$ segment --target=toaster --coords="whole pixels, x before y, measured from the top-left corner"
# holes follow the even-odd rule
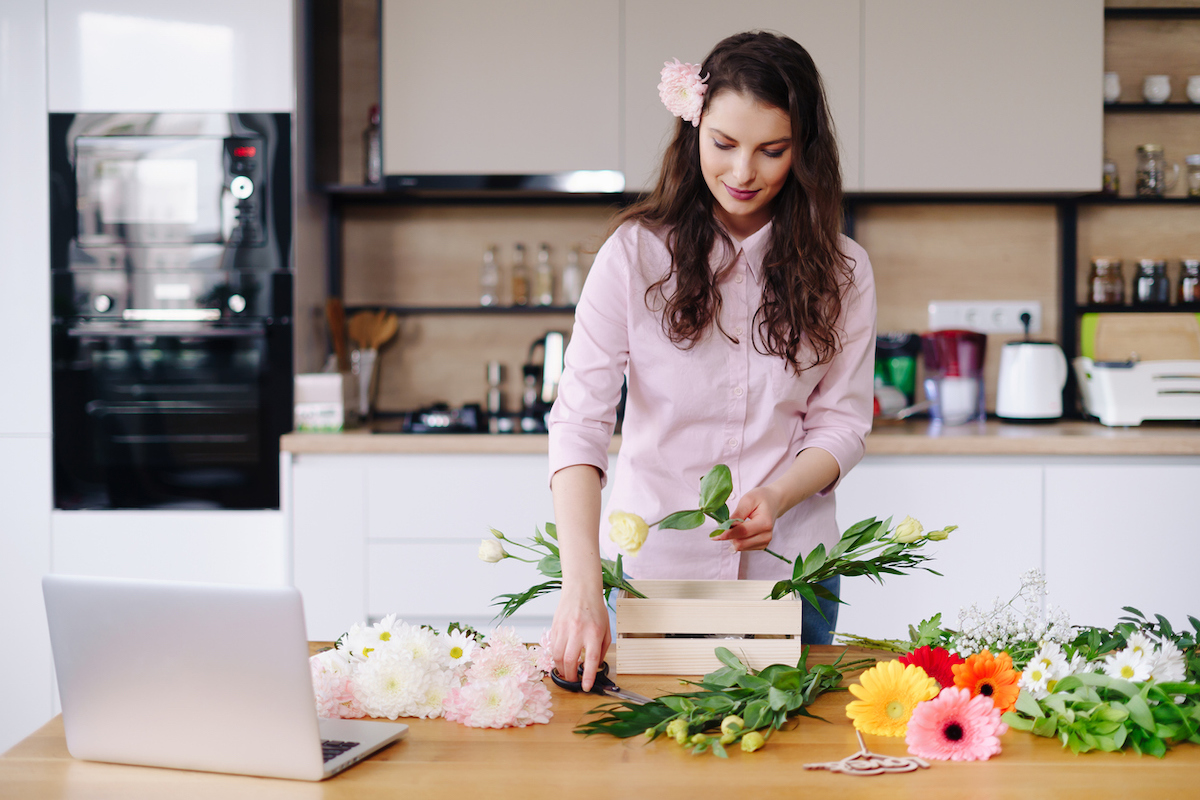
[[[1177,360],[1097,362],[1087,357],[1077,357],[1073,362],[1085,411],[1106,426],[1134,426],[1148,420],[1200,420],[1200,360]]]

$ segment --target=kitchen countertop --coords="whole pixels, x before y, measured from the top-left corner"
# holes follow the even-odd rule
[[[1195,777],[1200,771],[1200,746],[1181,744],[1161,759],[1129,753],[1074,755],[1058,741],[1012,730],[1002,736],[1002,753],[985,762],[932,762],[931,768],[908,774],[856,777],[802,769],[805,763],[836,761],[858,750],[854,729],[844,714],[848,693],[827,693],[809,709],[826,720],[800,718],[794,728],[776,733],[762,751],[750,755],[735,749],[725,761],[710,755],[692,756],[664,737],[648,744],[643,737],[621,740],[603,735],[585,738],[573,732],[586,713],[603,702],[601,697],[568,693],[547,682],[554,701],[551,724],[501,730],[472,729],[440,719],[405,719],[410,728],[407,738],[327,781],[313,783],[75,761],[67,752],[61,717],[57,717],[0,757],[0,796],[35,799],[67,797],[172,798],[279,799],[428,797],[547,798],[629,798],[784,797],[893,798],[954,799],[971,796],[994,798],[1067,797],[1090,798],[1195,797]],[[677,678],[662,676],[617,676],[623,688],[652,696],[681,689]],[[866,736],[867,747],[883,755],[907,755],[903,739]],[[810,663],[830,662],[842,647],[812,647]]]
[[[929,455],[952,456],[1006,455],[1019,456],[1200,456],[1200,425],[1152,423],[1126,428],[1111,428],[1088,421],[1066,421],[1044,424],[1012,424],[995,420],[942,428],[926,419],[898,422],[878,421],[866,442],[866,456],[906,456]],[[295,454],[542,454],[548,450],[546,434],[435,434],[421,435],[386,433],[372,434],[366,428],[339,433],[290,433],[281,437],[281,450]],[[615,435],[608,451],[615,454],[619,449],[620,437]]]

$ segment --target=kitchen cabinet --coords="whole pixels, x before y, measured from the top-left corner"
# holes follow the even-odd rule
[[[910,514],[930,530],[959,525],[946,541],[928,543],[924,550],[935,557],[928,565],[942,576],[919,570],[902,576],[886,576],[882,586],[866,577],[843,579],[842,599],[849,603],[840,608],[837,631],[878,638],[904,638],[910,626],[941,612],[945,626],[955,627],[959,609],[974,603],[988,609],[996,596],[1010,597],[1019,588],[1021,575],[1029,569],[1042,568],[1043,527],[1042,516],[1043,493],[1041,464],[1025,459],[868,457],[853,470],[837,489],[839,527],[844,529],[863,518],[893,516],[896,523]]]
[[[47,15],[50,112],[172,112],[195,111],[292,112],[295,106],[293,48],[293,0],[256,0],[253,4],[234,0],[208,0],[203,3],[168,0],[48,0]]]
[[[395,613],[405,621],[443,627],[451,620],[487,629],[494,623],[493,597],[503,593],[518,592],[544,580],[533,566],[510,558],[491,565],[478,559],[479,544],[492,527],[521,542],[554,516],[548,482],[548,457],[543,454],[302,455],[293,456],[290,466],[294,488],[292,505],[294,582],[304,596],[310,639],[335,639],[351,625]],[[521,635],[536,640],[550,623],[556,601],[552,595],[530,603],[504,624],[515,625]],[[520,547],[504,545],[511,554],[525,557]]]
[[[1200,563],[1200,525],[1196,512],[1195,487],[1200,485],[1200,463],[1183,465],[1164,460],[1129,460],[1081,461],[1047,466],[1045,473],[1046,574],[1053,601],[1069,609],[1073,624],[1112,627],[1124,613],[1121,607],[1130,605],[1149,615],[1162,614],[1177,628],[1187,627],[1187,615],[1200,617],[1200,594],[1196,588],[1196,564]]]
[[[411,0],[382,0],[382,123],[384,174],[391,176],[438,175],[531,175],[583,170],[620,170],[620,0],[565,4],[548,0],[524,0],[506,3],[479,3],[462,0],[434,3]]]
[[[662,106],[657,89],[663,62],[678,58],[681,62],[700,63],[718,41],[740,31],[763,29],[788,35],[807,49],[821,74],[840,143],[844,184],[850,191],[859,187],[861,36],[859,2],[816,0],[748,0],[734,4],[712,0],[696,0],[687,3],[627,0],[624,13],[624,166],[627,191],[640,192],[653,188],[662,154],[676,128],[677,120]]]
[[[1093,191],[1100,189],[1102,150],[1103,3],[1099,0],[1047,3],[1042,0],[1013,0],[1003,3],[965,3],[954,0],[865,0],[863,27],[863,127],[862,188],[867,191],[946,192]]]

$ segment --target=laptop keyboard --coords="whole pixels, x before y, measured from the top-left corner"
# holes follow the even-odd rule
[[[359,745],[359,742],[351,742],[335,740],[322,740],[323,761],[327,762],[350,749]]]

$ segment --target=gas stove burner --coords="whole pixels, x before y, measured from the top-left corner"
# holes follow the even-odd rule
[[[430,406],[406,413],[401,428],[403,433],[478,433],[487,431],[487,425],[480,404],[467,404],[459,408],[455,409],[444,403],[437,403]]]

